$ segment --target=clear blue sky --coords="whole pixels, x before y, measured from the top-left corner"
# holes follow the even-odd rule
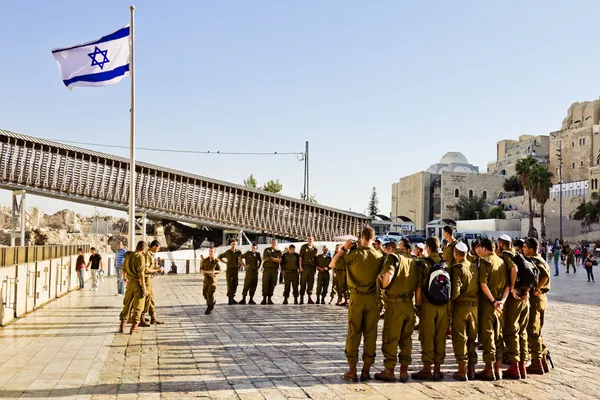
[[[496,141],[526,133],[545,134],[558,129],[571,102],[596,99],[600,93],[600,54],[596,45],[600,2],[586,1],[375,1],[332,0],[276,1],[146,1],[136,3],[137,136],[139,145],[204,150],[259,151],[302,151],[306,139],[311,145],[311,190],[322,204],[364,212],[372,186],[377,187],[382,212],[389,213],[392,182],[437,162],[446,151],[460,151],[483,171],[495,155]],[[0,128],[46,138],[128,145],[129,79],[107,88],[76,88],[71,92],[64,87],[50,49],[90,41],[129,23],[129,1],[105,0],[101,6],[85,1],[0,2],[4,33],[0,37]],[[303,164],[293,156],[264,158],[169,154],[138,152],[141,160],[237,183],[253,172],[260,182],[278,177],[284,186],[283,194],[298,197],[303,185]],[[39,199],[29,202],[51,212],[68,204]],[[73,204],[69,207],[89,214],[89,209]],[[6,205],[10,195],[3,191],[0,200]],[[122,155],[128,152],[97,148]]]

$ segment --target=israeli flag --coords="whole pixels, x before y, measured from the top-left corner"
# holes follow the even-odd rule
[[[130,74],[130,27],[128,25],[112,33],[94,41],[70,47],[54,49],[52,53],[60,68],[63,82],[70,89],[76,86],[105,86],[114,84]]]

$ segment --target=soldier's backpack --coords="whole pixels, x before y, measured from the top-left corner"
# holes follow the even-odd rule
[[[531,261],[523,256],[522,254],[518,253],[513,257],[513,261],[517,269],[517,279],[515,287],[522,290],[528,290],[537,287],[539,280],[539,270],[535,264]]]
[[[449,303],[451,296],[451,281],[449,273],[446,270],[446,264],[443,260],[436,264],[431,258],[426,258],[427,262],[434,265],[430,269],[426,282],[425,296],[430,303],[436,305],[443,305]]]

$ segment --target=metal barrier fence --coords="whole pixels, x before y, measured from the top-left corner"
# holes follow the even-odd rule
[[[57,258],[77,255],[77,249],[82,248],[85,254],[90,252],[90,245],[47,245],[45,246],[28,246],[6,247],[0,248],[0,267],[9,266],[17,264],[48,260]]]

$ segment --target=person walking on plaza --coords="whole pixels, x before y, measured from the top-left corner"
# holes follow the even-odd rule
[[[589,253],[588,255],[583,262],[584,268],[586,269],[587,275],[587,282],[591,282],[590,281],[595,283],[593,272],[593,266],[598,264],[596,260],[592,253]]]
[[[581,265],[581,250],[580,245],[576,245],[574,249],[575,263],[576,267],[577,266]],[[544,259],[546,259],[545,256]]]
[[[288,304],[288,299],[290,292],[290,285],[292,289],[294,298],[294,304],[298,304],[299,269],[301,261],[301,257],[295,251],[295,247],[293,244],[288,247],[288,252],[282,256],[281,263],[282,271],[284,275],[284,289],[283,298],[284,296],[283,304]]]
[[[91,290],[94,291],[98,290],[99,286],[98,280],[99,278],[99,273],[103,268],[103,261],[101,256],[94,247],[90,248],[91,253],[90,257],[86,266],[86,271],[91,270],[92,286]]]
[[[576,267],[575,263],[574,252],[572,248],[568,245],[566,245],[566,273],[569,273],[570,266],[572,266],[574,275],[576,272]]]
[[[466,258],[469,248],[464,242],[458,242],[454,249],[455,264],[451,269],[452,325],[452,342],[455,355],[458,365],[458,371],[453,374],[454,379],[461,381],[466,381],[474,378],[477,361],[476,343],[478,332],[478,307],[479,285],[479,270],[477,265],[469,262]]]
[[[218,260],[214,256],[214,248],[210,247],[209,250],[209,257],[202,259],[200,271],[203,275],[203,296],[206,301],[207,305],[205,312],[206,315],[210,315],[213,310],[216,303],[214,296],[216,291],[217,281],[217,276],[222,271]]]
[[[273,239],[271,242],[271,247],[264,250],[263,255],[263,265],[262,288],[263,299],[262,300],[261,305],[267,305],[265,304],[273,305],[272,298],[274,294],[274,290],[277,284],[279,267],[280,263],[281,263],[282,253],[277,247],[277,240]]]
[[[300,272],[301,276],[300,289],[300,304],[304,304],[304,294],[308,294],[308,304],[314,304],[311,296],[313,291],[316,269],[318,250],[313,241],[313,236],[309,235],[307,239],[307,243],[301,246],[300,253]]]
[[[124,280],[123,276],[122,265],[124,261],[125,254],[127,250],[122,246],[122,242],[120,240],[117,244],[117,249],[115,252],[115,266],[117,278],[117,295],[123,295],[125,290]]]
[[[76,260],[76,267],[79,285],[79,290],[83,290],[85,285],[85,270],[86,266],[84,257],[83,253],[83,249],[79,248],[77,251],[78,256]]]
[[[381,286],[386,292],[385,299],[386,303],[382,339],[382,352],[384,356],[384,370],[374,375],[375,379],[388,382],[395,382],[395,367],[398,360],[400,364],[400,381],[405,383],[408,379],[408,368],[411,363],[412,343],[412,335],[415,324],[415,309],[413,305],[413,296],[417,297],[415,302],[420,303],[421,290],[420,273],[418,263],[411,257],[395,254],[397,242],[387,242],[384,247],[385,258],[382,272],[380,276]],[[400,348],[400,354],[397,360],[398,348]]]
[[[227,297],[229,298],[228,306],[237,304],[234,298],[237,292],[239,271],[241,252],[237,247],[237,241],[235,240],[230,241],[231,248],[218,256],[218,260],[226,264]]]
[[[323,248],[323,253],[317,257],[317,272],[318,270],[317,278],[316,301],[317,304],[325,304],[325,298],[327,294],[329,285],[330,277],[330,268],[331,258],[328,254],[328,249],[325,245]]]
[[[137,243],[135,252],[126,254],[122,268],[127,280],[126,290],[123,299],[123,308],[120,314],[120,324],[119,333],[123,333],[125,324],[130,316],[132,323],[130,334],[136,333],[145,304],[145,299],[148,295],[145,283],[145,279],[144,275],[145,271],[147,244],[143,241]]]
[[[150,243],[149,249],[146,253],[145,281],[146,287],[148,294],[145,300],[144,310],[142,314],[139,326],[142,327],[147,327],[154,324],[159,325],[163,324],[165,322],[159,321],[156,317],[156,312],[155,299],[153,289],[153,280],[155,274],[164,272],[162,268],[156,266],[155,261],[155,254],[160,248],[160,244],[156,239]],[[145,317],[147,313],[150,317],[149,325]]]
[[[376,252],[372,246],[375,235],[373,228],[366,227],[361,232],[360,245],[351,240],[346,241],[334,257],[331,263],[332,268],[336,267],[337,261],[343,256],[347,265],[347,280],[350,293],[350,301],[348,311],[348,328],[345,351],[349,368],[344,377],[345,381],[358,382],[357,374],[358,352],[362,336],[364,337],[363,356],[363,366],[360,378],[361,382],[370,380],[370,369],[375,359],[377,335],[377,326],[379,319],[379,301],[376,291],[376,281],[381,271],[383,258],[380,253]]]
[[[539,278],[537,287],[533,289],[530,298],[530,312],[528,326],[528,336],[531,364],[526,370],[527,374],[538,375],[542,375],[549,371],[547,363],[547,350],[545,346],[542,331],[544,323],[544,317],[547,306],[547,299],[546,294],[550,289],[550,271],[548,265],[540,256],[537,251],[539,244],[536,238],[528,238],[525,242],[523,249],[525,256],[539,269]]]
[[[555,267],[555,272],[554,276],[559,276],[559,261],[561,256],[560,251],[560,247],[556,246],[555,247],[553,251],[553,259]]]
[[[245,267],[245,276],[242,294],[242,300],[238,303],[242,305],[246,304],[246,297],[249,292],[249,300],[248,304],[252,305],[256,304],[253,299],[256,291],[258,280],[259,271],[262,261],[261,255],[257,250],[256,244],[252,244],[250,252],[249,250],[241,256],[242,263]]]

